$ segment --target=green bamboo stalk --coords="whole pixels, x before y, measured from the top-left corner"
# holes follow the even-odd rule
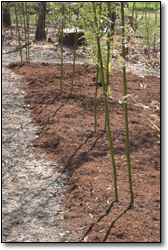
[[[155,6],[155,27],[157,27],[157,11],[158,3],[156,3]],[[156,52],[156,32],[154,35],[154,52]]]
[[[62,11],[62,25],[61,40],[61,95],[62,93],[62,77],[63,63],[63,36],[64,22],[64,4],[63,2]]]
[[[147,47],[148,46],[147,50],[148,54],[148,59],[149,57],[149,23],[147,15],[147,8],[148,4],[146,1],[146,5],[145,18],[145,25],[146,31],[145,38],[147,42],[146,43]]]
[[[129,146],[129,141],[128,124],[127,107],[127,98],[125,98],[124,103],[125,118],[125,122],[126,140],[126,145],[127,163],[128,167],[129,185],[131,197],[131,204],[135,203],[134,202],[132,186],[131,171],[130,161]],[[124,11],[123,2],[121,2],[121,9],[122,27],[122,56],[125,60],[125,51],[124,38],[125,34],[124,23]],[[128,95],[127,94],[126,77],[126,73],[125,64],[123,67],[123,80],[124,92],[124,96]]]
[[[112,139],[111,134],[109,119],[108,111],[107,100],[107,94],[105,90],[105,86],[104,73],[102,59],[100,44],[100,39],[97,33],[97,43],[98,51],[100,62],[101,76],[102,80],[103,92],[104,96],[105,114],[107,123],[108,131],[110,146],[111,155],[113,168],[114,180],[114,185],[116,201],[118,201],[117,186],[116,172],[114,156],[113,147]],[[95,6],[95,2],[92,2],[94,16],[94,20],[96,28],[98,27],[97,24],[96,10]]]
[[[76,28],[75,38],[75,42],[74,55],[73,70],[72,80],[71,89],[71,96],[72,94],[73,86],[74,74],[75,70],[75,66],[76,52],[77,38],[77,30]],[[77,17],[76,24],[78,28],[78,19],[79,13],[79,9],[78,7]]]
[[[99,58],[99,54],[97,54],[97,60],[96,75],[96,81],[95,90],[95,94],[94,109],[95,123],[95,131],[96,133],[97,125],[97,113],[96,115],[97,109],[96,111],[97,103],[97,89],[99,77],[99,64],[100,60]],[[101,10],[102,4],[100,1],[100,10],[99,14],[101,17]],[[105,120],[106,122],[106,118],[105,116]]]
[[[110,35],[109,28],[109,21],[108,23],[108,28],[107,37],[108,39],[106,43],[107,43],[107,57],[106,72],[106,93],[107,91],[107,87],[109,80],[109,72],[108,68],[110,55],[110,44],[109,39]],[[111,3],[107,2],[108,16],[109,20],[110,18],[110,4]]]
[[[26,8],[26,15],[27,29],[27,35],[28,49],[28,60],[30,63],[30,59],[29,46],[29,17],[27,9],[27,2],[25,2]]]
[[[110,56],[110,43],[108,38],[107,43],[107,57],[106,72],[106,94],[107,92],[107,88],[109,81],[109,72],[108,68]],[[108,14],[108,18],[110,18],[110,2],[107,2]],[[105,117],[105,119],[105,131],[106,133],[106,128],[107,122]],[[111,37],[110,36],[110,34],[108,30],[107,38]],[[109,21],[108,23],[108,29],[109,27]]]
[[[98,60],[97,63],[96,75],[96,79],[95,94],[94,109],[95,123],[95,131],[96,133],[97,123],[96,108],[97,98],[97,88],[98,82],[99,68],[99,60],[97,59]]]
[[[24,24],[25,38],[26,54],[26,62],[28,60],[27,49],[27,43],[26,30],[26,24],[25,15],[24,4],[22,1],[22,8],[23,16]]]
[[[22,61],[22,54],[21,49],[20,36],[19,28],[18,21],[18,16],[16,7],[16,3],[14,1],[14,7],[16,19],[16,22],[18,34],[19,44],[20,53],[21,63]]]

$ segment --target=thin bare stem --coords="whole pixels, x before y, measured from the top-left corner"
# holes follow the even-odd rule
[[[76,52],[77,38],[77,30],[76,28],[75,38],[75,42],[74,55],[73,70],[72,80],[71,89],[71,94],[72,96],[73,84],[74,76],[75,66]],[[79,9],[78,7],[77,16],[76,24],[78,27],[78,19],[79,13]]]
[[[63,36],[64,22],[64,4],[63,2],[62,11],[62,25],[61,40],[61,95],[62,93],[62,78],[63,64]]]
[[[21,49],[20,36],[19,28],[18,19],[18,15],[16,7],[16,3],[14,1],[14,7],[16,19],[16,22],[18,34],[19,44],[20,53],[21,63],[22,61],[22,54]]]
[[[100,63],[101,74],[104,97],[105,113],[107,123],[109,139],[111,155],[113,168],[114,180],[114,185],[116,201],[118,201],[117,186],[116,172],[114,156],[113,147],[112,139],[111,134],[109,119],[108,111],[107,98],[107,94],[105,90],[106,90],[105,86],[104,73],[102,59],[100,44],[100,39],[97,32],[97,44],[99,57]],[[94,16],[94,20],[96,28],[97,30],[97,22],[96,11],[95,4],[96,3],[92,2]]]
[[[132,186],[131,171],[130,161],[129,146],[129,141],[128,124],[127,107],[127,98],[125,98],[124,103],[125,118],[125,122],[126,140],[126,146],[127,162],[128,168],[129,184],[131,196],[131,204],[135,203],[134,202]],[[125,51],[124,38],[125,34],[124,23],[124,11],[123,2],[121,2],[121,9],[122,27],[122,56],[124,59],[125,61]],[[124,92],[124,96],[127,96],[126,76],[126,72],[125,65],[123,67],[123,78]]]

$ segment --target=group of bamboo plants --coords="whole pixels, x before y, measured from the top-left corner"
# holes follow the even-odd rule
[[[115,197],[116,201],[118,201],[117,184],[117,176],[115,164],[114,154],[108,107],[108,86],[111,67],[110,57],[112,53],[114,45],[114,24],[116,11],[118,11],[117,15],[121,16],[120,26],[121,34],[122,59],[125,63],[125,44],[128,39],[126,39],[126,35],[124,19],[124,7],[122,1],[120,9],[116,10],[116,6],[113,2],[108,2],[104,3],[100,2],[86,2],[81,9],[81,3],[74,3],[75,9],[76,10],[75,21],[73,19],[74,26],[76,30],[74,48],[73,69],[72,73],[71,96],[73,89],[75,68],[77,37],[77,28],[79,27],[85,30],[86,39],[87,45],[91,48],[91,52],[93,57],[93,63],[96,67],[96,74],[95,95],[94,106],[95,128],[95,133],[97,128],[97,113],[96,109],[98,96],[97,91],[98,81],[100,80],[102,84],[104,100],[105,118],[105,132],[107,128],[109,140],[112,164],[113,168]],[[122,75],[123,73],[123,83],[125,122],[126,144],[126,150],[128,170],[129,188],[130,188],[131,204],[135,203],[134,202],[131,173],[130,155],[129,148],[129,135],[128,120],[127,107],[128,99],[126,81],[126,68],[123,62]],[[61,70],[60,93],[62,94],[63,83],[62,79],[63,71],[63,50],[64,28],[67,27],[67,19],[70,23],[72,20],[71,10],[66,7],[67,3],[63,3],[59,3],[59,8],[54,9],[54,13],[59,13],[61,22]],[[30,61],[29,48],[29,19],[27,2],[23,2],[20,6],[23,17],[25,38],[26,54],[26,61]],[[20,39],[20,33],[18,17],[18,5],[14,1],[14,8],[19,44],[21,61],[23,60],[22,55],[22,51]],[[145,29],[146,27],[145,39],[148,46],[150,46],[150,41],[149,22],[150,20],[145,11]],[[154,38],[153,43],[155,51],[156,47],[156,31],[153,32]],[[134,32],[136,31],[138,22],[132,24]],[[132,16],[133,18],[136,5],[134,2],[133,7]],[[155,13],[155,26],[157,23],[157,10]],[[102,39],[106,44],[106,50],[102,44]],[[104,23],[106,23],[106,30],[104,33]],[[146,10],[148,6],[148,3],[146,3]],[[157,3],[155,8],[158,8]],[[68,26],[72,28],[72,25]]]
[[[111,133],[109,117],[108,111],[107,94],[107,86],[109,77],[108,70],[109,58],[110,48],[108,38],[107,41],[108,41],[107,46],[107,64],[106,71],[107,75],[106,76],[106,80],[107,82],[105,84],[104,70],[102,57],[102,53],[100,43],[100,39],[97,20],[96,9],[95,4],[96,3],[92,2],[95,26],[97,29],[96,37],[97,41],[98,56],[97,65],[97,70],[99,70],[99,65],[100,67],[101,80],[102,82],[104,99],[105,113],[105,126],[107,125],[109,139],[111,156],[112,163],[113,167],[114,183],[115,195],[116,201],[118,201],[117,184],[116,170],[115,163],[113,146]],[[131,204],[135,203],[134,202],[132,185],[131,172],[130,160],[129,151],[129,144],[128,125],[127,108],[127,104],[126,97],[124,102],[125,120],[126,140],[126,149],[127,159],[128,169],[129,183],[131,198]],[[124,30],[124,10],[123,3],[121,3],[121,7],[122,27],[122,56],[125,60],[125,54],[124,35],[125,37]],[[127,94],[126,79],[126,73],[125,64],[123,67],[123,78],[124,92],[124,96],[128,95]]]
[[[62,9],[61,7],[62,12],[61,19],[62,19],[61,36],[61,95],[62,93],[62,81],[63,65],[63,47],[64,31],[65,23],[67,20],[67,16],[68,16],[70,20],[71,17],[70,12],[69,10],[69,15],[65,14],[65,7],[63,2],[62,5]],[[74,51],[73,68],[72,79],[71,90],[71,94],[72,96],[73,84],[74,77],[75,71],[75,65],[76,53],[77,37],[78,17],[79,19],[79,5],[78,3],[76,7],[77,11],[75,26],[76,26],[75,32],[76,30],[75,37]],[[67,10],[66,11],[67,13]]]
[[[118,200],[117,187],[116,170],[114,157],[113,146],[111,134],[110,124],[109,119],[108,111],[107,98],[107,94],[105,85],[104,72],[102,58],[102,56],[100,44],[100,38],[97,29],[97,35],[96,33],[97,39],[98,57],[98,62],[96,63],[100,63],[100,70],[102,83],[103,89],[104,98],[105,114],[105,120],[108,128],[108,132],[110,145],[110,149],[112,161],[113,169],[114,178],[114,182],[115,196],[117,202]],[[93,7],[93,11],[94,17],[95,27],[98,28],[96,12],[95,4],[96,3],[92,2]]]
[[[16,21],[17,30],[18,36],[19,46],[21,62],[22,62],[23,58],[22,57],[22,48],[21,43],[20,32],[18,16],[18,8],[20,8],[23,16],[24,24],[24,31],[25,39],[26,55],[26,62],[28,62],[30,61],[29,44],[29,18],[27,2],[22,2],[21,4],[23,5],[19,6],[18,3],[14,2],[14,9]]]

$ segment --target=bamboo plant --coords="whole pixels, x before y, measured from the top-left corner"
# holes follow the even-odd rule
[[[27,32],[27,50],[28,60],[30,63],[30,59],[29,46],[29,17],[27,9],[28,9],[27,6],[27,2],[25,2],[26,8],[26,18]]]
[[[109,140],[110,144],[110,148],[112,161],[113,169],[114,178],[114,182],[115,196],[117,202],[118,200],[117,187],[116,170],[114,157],[113,146],[111,134],[109,118],[108,113],[107,98],[107,94],[105,86],[104,73],[102,59],[100,44],[100,38],[97,30],[97,44],[99,57],[100,63],[101,78],[102,82],[104,98],[105,112],[106,119],[108,130]],[[94,16],[94,20],[96,29],[98,28],[97,21],[96,10],[95,6],[95,2],[92,2],[93,12]]]
[[[97,58],[97,62],[96,73],[96,78],[95,93],[94,108],[95,123],[95,131],[96,133],[97,123],[96,108],[97,100],[97,88],[98,84],[99,70],[99,58]]]
[[[26,35],[27,31],[26,26],[26,22],[25,18],[26,20],[25,13],[24,4],[22,1],[22,9],[24,24],[24,29],[25,35],[25,39],[26,53],[26,62],[28,59],[28,55],[27,52],[28,54],[27,47],[27,37]]]
[[[111,35],[109,31],[109,28],[110,24],[108,20],[108,28],[107,33],[108,31],[107,36],[107,53],[106,68],[106,94],[107,92],[107,88],[109,81],[109,70],[108,66],[109,67],[110,51],[110,43],[109,39]],[[107,2],[108,18],[109,20],[110,18],[110,13],[111,15],[110,10],[110,2]],[[107,126],[106,118],[105,120],[105,132],[106,130],[106,124]]]
[[[75,40],[74,55],[73,70],[72,80],[71,89],[71,96],[72,94],[73,86],[74,74],[75,70],[75,66],[76,52],[77,38],[77,29],[76,27]],[[78,26],[78,22],[79,12],[79,8],[78,6],[77,17],[76,22],[77,28]]]
[[[155,27],[157,27],[157,10],[158,4],[156,1],[155,8]],[[156,30],[154,33],[154,52],[156,52]]]
[[[130,161],[129,146],[129,142],[128,125],[127,107],[127,98],[125,98],[124,103],[125,121],[126,140],[126,145],[127,163],[128,167],[129,185],[131,197],[131,204],[135,203],[134,202],[133,193],[132,185],[131,170]],[[121,12],[122,30],[122,56],[124,59],[125,62],[125,51],[124,38],[125,34],[124,23],[124,11],[123,2],[121,2]],[[123,80],[124,92],[124,96],[127,96],[126,76],[126,72],[125,65],[123,65]]]
[[[99,77],[99,62],[100,62],[99,58],[99,54],[97,52],[97,57],[96,72],[96,80],[95,91],[95,95],[94,108],[95,122],[95,131],[96,133],[97,123],[97,118],[96,111],[97,97],[97,89]],[[101,14],[101,1],[100,3],[100,16]]]
[[[62,24],[61,39],[61,95],[62,93],[62,77],[63,63],[63,36],[64,22],[64,4],[63,2],[62,9]]]
[[[20,53],[21,63],[22,61],[22,53],[21,48],[20,35],[19,28],[18,19],[18,15],[16,7],[16,3],[14,1],[14,8],[16,20],[17,29],[18,33],[19,45]]]

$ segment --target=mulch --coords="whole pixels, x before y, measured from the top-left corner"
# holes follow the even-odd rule
[[[33,146],[38,154],[46,153],[44,157],[58,163],[56,170],[67,174],[66,186],[58,195],[64,195],[67,209],[64,213],[64,219],[66,223],[66,230],[77,232],[73,241],[80,242],[160,242],[160,154],[159,131],[156,127],[152,127],[150,120],[155,121],[155,117],[160,118],[160,109],[157,109],[160,102],[160,79],[152,76],[140,77],[131,73],[127,73],[127,84],[128,94],[133,94],[137,102],[128,103],[128,113],[130,148],[130,156],[134,197],[134,205],[130,206],[130,197],[126,153],[124,107],[121,101],[124,93],[123,89],[122,74],[119,70],[110,75],[109,86],[112,92],[108,97],[108,105],[117,176],[118,195],[119,201],[115,203],[115,197],[113,179],[113,168],[111,162],[108,134],[105,130],[105,122],[103,92],[101,83],[98,87],[97,110],[97,131],[93,132],[95,124],[94,117],[95,77],[95,68],[87,64],[79,65],[75,67],[74,85],[72,95],[70,94],[73,66],[67,63],[63,64],[63,91],[60,95],[60,76],[61,68],[60,64],[48,63],[19,63],[11,63],[9,67],[17,74],[22,75],[22,87],[26,92],[25,103],[30,105],[29,110],[34,123],[39,128],[38,137],[34,142]],[[138,102],[151,108],[145,109],[136,105]],[[158,119],[155,124],[160,129],[160,123]]]

